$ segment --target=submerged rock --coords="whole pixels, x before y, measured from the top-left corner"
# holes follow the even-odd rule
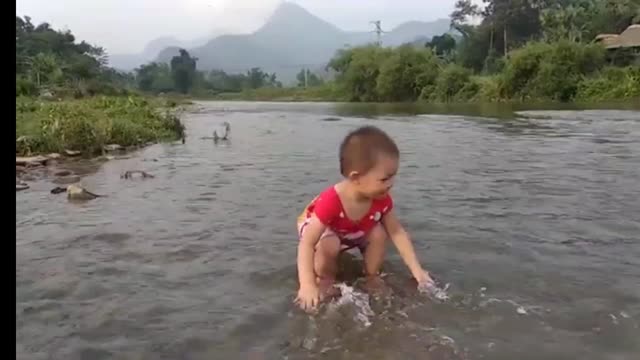
[[[31,157],[16,157],[16,165],[29,166],[41,166],[45,164],[49,159],[49,158],[42,156],[33,156]]]
[[[123,147],[121,145],[117,144],[109,144],[104,146],[104,150],[108,152],[114,151],[118,151],[123,149]]]
[[[63,187],[56,187],[50,191],[52,195],[53,194],[58,194],[63,193],[67,191],[67,189]]]
[[[65,150],[65,154],[69,156],[77,156],[81,155],[81,153],[80,151],[70,150],[66,149],[68,150]]]
[[[69,184],[76,183],[80,181],[80,176],[71,174],[72,175],[62,176],[57,178],[53,180],[53,183],[58,184]]]
[[[140,174],[142,178],[154,178],[154,176],[144,171],[138,170],[131,170],[124,172],[121,176],[121,178],[125,179],[129,179],[134,177],[135,174]]]
[[[100,195],[94,194],[79,186],[75,185],[69,185],[66,190],[67,194],[67,198],[70,200],[91,200],[97,198],[102,196]]]
[[[16,191],[20,191],[25,190],[29,188],[29,185],[25,183],[18,180],[16,180]]]
[[[54,176],[62,177],[60,176],[68,176],[74,173],[70,172],[72,171],[66,170],[61,170],[56,172],[55,171]]]

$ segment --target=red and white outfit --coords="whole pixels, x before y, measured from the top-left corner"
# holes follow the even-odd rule
[[[353,221],[347,217],[343,206],[334,186],[330,186],[313,199],[299,216],[297,221],[299,236],[301,237],[313,213],[327,228],[320,238],[331,235],[335,235],[340,239],[343,250],[347,250],[356,247],[363,251],[366,246],[366,236],[382,219],[393,207],[393,200],[389,194],[382,198],[378,199],[374,199],[368,212],[359,221]]]

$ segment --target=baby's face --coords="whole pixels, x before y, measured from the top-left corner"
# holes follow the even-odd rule
[[[397,157],[386,155],[380,155],[377,160],[375,166],[365,174],[359,177],[358,186],[361,193],[371,198],[380,198],[386,196],[393,185],[396,173],[398,172],[399,160]]]

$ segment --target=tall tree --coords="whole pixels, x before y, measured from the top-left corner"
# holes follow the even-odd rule
[[[196,73],[196,68],[197,58],[191,57],[187,50],[183,49],[179,49],[179,55],[173,57],[170,63],[172,76],[175,88],[180,92],[185,94],[189,92],[193,85]]]

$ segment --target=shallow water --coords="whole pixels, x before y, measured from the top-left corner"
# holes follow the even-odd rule
[[[470,359],[636,359],[640,350],[640,112],[609,110],[526,112],[516,119],[454,115],[426,115],[326,104],[201,103],[186,117],[187,143],[156,145],[102,165],[77,163],[72,166],[87,173],[82,182],[89,190],[108,196],[82,204],[67,202],[63,195],[50,195],[51,178],[31,182],[31,189],[16,194],[16,355],[18,359]],[[397,140],[403,156],[394,196],[398,213],[414,239],[421,261],[449,288],[447,301],[433,301],[418,291],[392,245],[383,271],[391,294],[370,300],[358,285],[359,256],[344,258],[343,297],[323,307],[317,316],[304,315],[290,304],[297,286],[295,219],[307,201],[338,177],[336,148],[347,130],[369,122],[385,129]],[[231,123],[231,143],[198,139],[208,135],[224,121]],[[119,173],[134,169],[146,170],[156,178],[123,180]]]

